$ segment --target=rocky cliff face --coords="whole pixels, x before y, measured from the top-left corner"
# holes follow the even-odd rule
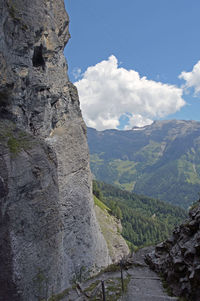
[[[189,213],[189,219],[183,224],[175,229],[171,238],[160,244],[156,246],[155,250],[150,254],[148,254],[146,258],[151,267],[159,273],[163,274],[169,285],[175,295],[184,297],[184,300],[189,300],[196,301],[200,300],[200,289],[199,285],[200,273],[200,204],[198,203]]]
[[[122,228],[121,221],[116,219],[115,217],[110,215],[104,208],[104,210],[96,205],[95,206],[95,211],[100,228],[105,239],[106,240],[109,251],[109,253],[113,263],[117,263],[123,258],[127,258],[130,253],[129,247],[128,246],[125,240],[121,235],[122,231]]]
[[[69,285],[71,280],[77,277],[82,270],[87,275],[108,264],[110,260],[106,243],[101,233],[94,213],[91,189],[91,182],[85,124],[82,119],[76,88],[69,82],[67,75],[67,66],[63,53],[63,49],[69,38],[68,26],[69,20],[64,8],[64,0],[1,0],[0,5],[0,151],[0,264],[0,301],[28,300],[32,301],[48,297],[65,289]]]

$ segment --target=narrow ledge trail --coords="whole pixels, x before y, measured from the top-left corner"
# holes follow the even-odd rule
[[[76,289],[72,289],[67,296],[63,298],[57,300],[70,301],[102,301],[102,295],[99,291],[101,291],[101,280],[104,280],[105,284],[106,292],[106,301],[170,301],[175,300],[179,301],[177,297],[170,297],[167,293],[163,287],[162,282],[158,274],[157,274],[151,270],[144,260],[146,254],[151,252],[153,249],[153,247],[146,247],[133,254],[131,265],[128,269],[123,271],[124,279],[130,278],[129,279],[128,285],[125,293],[120,297],[121,288],[120,271],[106,272],[99,275],[82,283],[78,283]]]
[[[145,254],[151,252],[151,248],[143,248],[133,255],[133,261],[134,267],[130,268],[128,272],[130,276],[130,281],[128,285],[127,293],[121,297],[120,301],[163,301],[178,300],[178,297],[170,297],[164,289],[160,277],[147,266],[144,260]]]

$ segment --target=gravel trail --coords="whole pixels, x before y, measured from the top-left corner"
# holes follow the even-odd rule
[[[135,254],[133,256],[135,266],[127,271],[131,275],[131,279],[128,286],[128,290],[126,294],[119,300],[124,301],[166,301],[179,300],[175,297],[169,297],[163,288],[161,280],[156,273],[149,269],[149,267],[145,264],[144,260],[145,254],[151,251],[151,248],[145,248],[140,250]]]

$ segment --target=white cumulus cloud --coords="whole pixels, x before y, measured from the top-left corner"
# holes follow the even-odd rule
[[[126,125],[124,129],[127,130],[136,126],[138,127],[142,127],[146,125],[150,125],[153,121],[150,119],[144,117],[138,114],[137,115],[133,115],[129,116],[129,120],[127,125]]]
[[[108,58],[108,59],[88,68],[82,75],[82,79],[81,79],[75,83],[78,89],[83,116],[88,126],[101,130],[112,128],[118,128],[120,116],[127,114],[129,121],[129,126],[143,126],[152,122],[152,119],[163,117],[176,112],[186,104],[182,97],[182,89],[172,85],[165,84],[151,80],[149,80],[145,77],[140,77],[139,73],[133,70],[128,70],[119,66],[117,58],[113,55]]]
[[[179,76],[180,79],[184,79],[186,82],[184,86],[184,88],[194,88],[195,94],[197,95],[200,91],[200,61],[198,61],[197,64],[195,64],[192,71],[191,72],[187,72],[183,71]]]

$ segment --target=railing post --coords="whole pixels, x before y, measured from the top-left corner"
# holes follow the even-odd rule
[[[45,301],[48,301],[48,279],[46,278],[45,282],[46,286],[45,293]]]
[[[122,292],[124,292],[124,285],[123,272],[123,268],[122,259],[120,262],[121,278],[122,288]]]
[[[105,288],[104,281],[101,281],[102,285],[102,289],[103,301],[106,301]]]

